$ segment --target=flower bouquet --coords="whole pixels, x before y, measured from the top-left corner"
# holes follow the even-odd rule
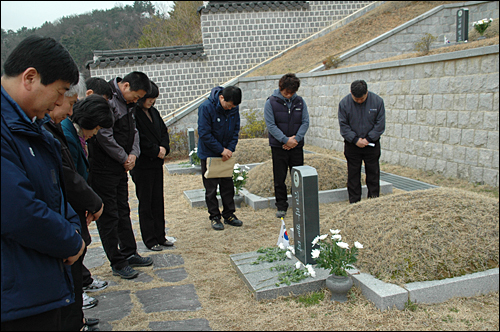
[[[246,184],[246,179],[247,181],[249,167],[245,165],[242,166],[237,163],[236,163],[233,170],[233,182],[235,189],[235,195],[239,195],[239,192],[244,185]]]
[[[319,246],[319,249],[313,249],[311,253],[312,258],[314,258],[316,262],[316,266],[319,267],[330,270],[330,274],[333,274],[337,276],[348,276],[346,270],[354,268],[350,265],[355,263],[357,260],[358,249],[364,248],[357,240],[354,244],[354,247],[350,247],[346,242],[342,242],[342,236],[339,234],[340,230],[329,229],[332,234],[330,241],[325,241],[328,237],[328,233],[317,237],[312,241],[313,247]]]
[[[494,20],[491,18],[488,20],[486,17],[485,19],[477,21],[478,22],[473,22],[473,26],[478,33],[482,36],[486,30],[491,24],[491,22]]]

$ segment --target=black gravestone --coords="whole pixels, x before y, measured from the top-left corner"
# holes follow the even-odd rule
[[[189,128],[187,129],[188,137],[188,144],[189,152],[193,151],[195,148],[195,131],[193,128]],[[193,159],[191,154],[190,159],[190,163],[193,164]]]
[[[319,211],[318,188],[318,176],[316,171],[313,167],[307,166],[297,166],[292,168],[292,199],[294,230],[294,246],[296,258],[304,264],[308,264],[315,265],[315,260],[311,257],[312,243],[315,237],[319,235]]]
[[[466,8],[462,8],[457,11],[456,22],[456,41],[459,42],[463,42],[467,40],[468,40],[468,36],[469,14],[469,10]]]

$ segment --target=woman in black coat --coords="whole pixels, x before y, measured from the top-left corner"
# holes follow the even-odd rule
[[[149,250],[161,251],[163,246],[173,246],[172,242],[166,240],[164,209],[163,180],[163,170],[164,158],[170,152],[168,131],[157,109],[153,106],[159,94],[158,86],[152,82],[152,90],[137,102],[135,109],[136,126],[140,137],[140,148],[141,152],[139,157],[136,161],[135,167],[130,172],[136,187],[136,194],[139,201],[139,221],[143,242]]]

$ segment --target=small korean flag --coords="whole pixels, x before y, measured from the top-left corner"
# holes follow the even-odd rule
[[[285,224],[283,218],[281,218],[282,223],[278,240],[277,245],[278,246],[281,244],[279,243],[283,244],[284,248],[286,249],[289,245],[289,240]]]

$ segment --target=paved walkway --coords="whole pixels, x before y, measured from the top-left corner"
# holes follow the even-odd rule
[[[135,291],[134,294],[140,303],[139,309],[146,313],[173,311],[196,311],[202,308],[193,284],[180,284],[176,286],[160,287]],[[101,331],[113,331],[111,322],[123,319],[130,314],[133,307],[130,290],[107,291],[108,289],[100,293],[87,293],[91,296],[95,296],[99,301],[96,307],[84,311],[85,316],[91,318],[99,318],[101,322],[98,326]],[[154,260],[153,273],[164,281],[171,283],[178,283],[187,278],[187,273],[183,267],[184,261],[181,255],[168,253],[169,250],[175,249],[175,245],[157,253],[148,255]],[[211,331],[208,320],[204,319],[189,319],[176,321],[150,321],[147,327],[153,331]],[[103,265],[110,266],[102,246],[89,249],[83,262],[89,269]],[[148,283],[154,280],[149,274],[142,272],[143,268],[138,268],[139,276],[131,280],[120,279],[120,284],[125,283]],[[93,227],[90,231],[93,242],[101,244],[97,229]],[[152,252],[141,241],[137,243],[139,254]],[[132,224],[138,223],[138,215],[137,208],[131,208],[131,214]],[[130,195],[130,206],[137,206],[137,200],[134,195]],[[118,285],[118,283],[108,280],[110,286]],[[175,239],[166,236],[170,241]]]

